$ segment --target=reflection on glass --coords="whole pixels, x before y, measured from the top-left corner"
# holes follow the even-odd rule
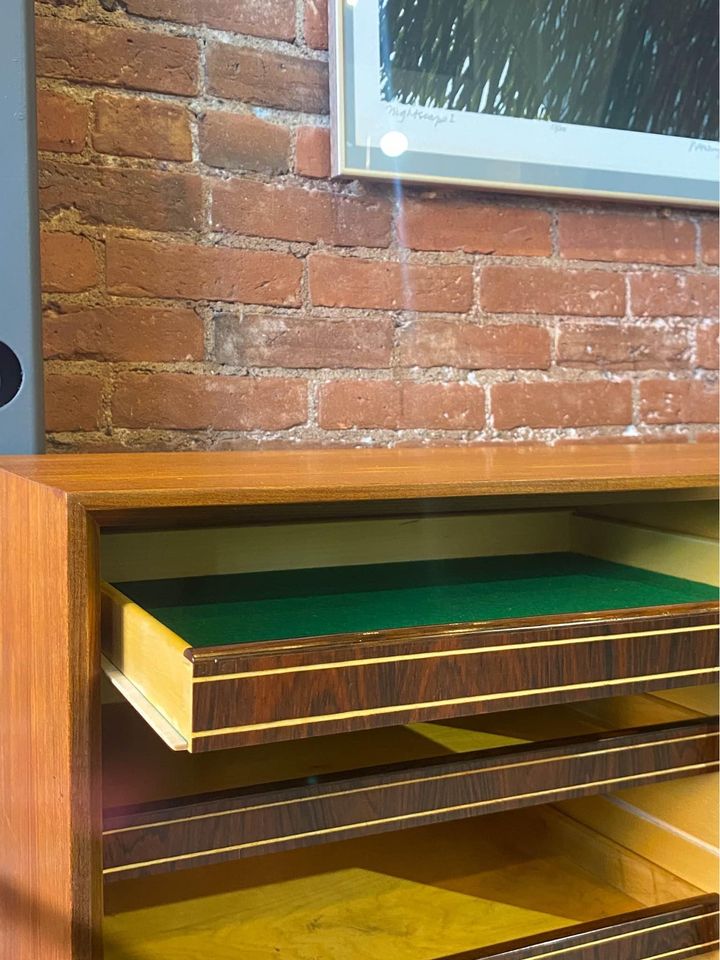
[[[711,140],[718,139],[718,0],[380,0],[381,87],[384,100],[414,105]]]

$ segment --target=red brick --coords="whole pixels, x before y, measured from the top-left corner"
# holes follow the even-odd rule
[[[89,110],[87,104],[50,90],[37,90],[38,148],[41,150],[70,153],[81,153],[85,147],[89,120]]]
[[[526,383],[518,382],[497,384],[492,387],[492,405],[494,425],[497,429],[506,430],[522,427],[547,428],[553,427],[568,428],[607,425],[624,425],[632,423],[632,405],[631,384],[627,382],[620,383],[595,381],[591,382],[548,382]]]
[[[258,367],[314,368],[373,368],[389,366],[393,347],[393,324],[390,318],[379,319],[327,320],[288,316],[251,315],[240,318],[227,313],[215,321],[215,356],[221,363]]]
[[[52,17],[39,17],[36,21],[36,70],[38,76],[49,77],[149,91],[189,95],[196,94],[198,87],[199,55],[196,40],[140,30],[132,30],[101,26]]]
[[[204,25],[212,28],[254,36],[291,41],[295,39],[295,0],[205,0],[124,0],[123,6],[128,13],[152,19],[173,21],[195,26]]]
[[[423,383],[368,380],[364,381],[343,381],[322,384],[320,390],[319,425],[325,429],[348,429],[353,428],[376,429],[481,429],[485,426],[484,389],[476,385],[457,383]]]
[[[304,0],[304,25],[303,29],[305,40],[308,46],[315,49],[328,49],[328,3],[324,0]]]
[[[98,378],[82,374],[48,373],[45,378],[45,407],[46,429],[53,432],[70,431],[91,431],[99,428],[101,420],[102,381]]]
[[[719,345],[718,341],[720,334],[720,326],[716,323],[710,326],[699,328],[697,332],[697,366],[707,369],[718,369],[719,363]]]
[[[304,423],[307,418],[307,384],[298,379],[264,378],[260,379],[236,376],[214,376],[165,372],[149,373],[128,373],[118,377],[112,400],[112,417],[115,426],[139,429],[152,428],[161,429],[270,430],[286,429]]]
[[[468,369],[496,368],[501,369],[546,369],[550,364],[550,336],[548,331],[541,327],[526,325],[480,325],[447,320],[420,320],[403,327],[400,332],[400,362],[407,365],[425,367],[450,366]]]
[[[219,43],[209,45],[207,61],[209,92],[220,97],[266,106],[311,113],[328,113],[329,95],[327,63],[265,50]]]
[[[720,262],[718,249],[719,245],[718,240],[718,221],[716,220],[704,221],[701,225],[702,258],[705,263],[717,266]]]
[[[691,222],[648,216],[622,215],[606,215],[594,213],[561,213],[559,217],[560,256],[571,259],[607,261],[623,261],[664,264],[691,264],[695,262],[695,228]]]
[[[496,206],[479,201],[402,200],[398,220],[398,233],[401,243],[418,250],[461,250],[472,253],[507,255],[548,256],[552,253],[550,233],[550,215],[543,211],[529,208]]]
[[[505,265],[493,265],[483,269],[481,280],[481,303],[484,310],[497,313],[560,314],[591,316],[622,316],[625,311],[625,292],[624,277],[618,273],[602,270],[577,270]]]
[[[637,325],[607,323],[603,324],[567,325],[561,329],[557,350],[558,362],[567,366],[637,370],[671,368],[687,368],[690,362],[690,346],[687,330],[669,330]]]
[[[401,385],[401,409],[399,427],[409,429],[423,429],[474,430],[483,429],[486,423],[484,389],[479,385],[463,383],[424,383],[406,382]]]
[[[331,147],[330,132],[328,128],[320,127],[300,127],[297,132],[295,172],[303,176],[324,179],[329,178],[331,174]]]
[[[640,383],[640,410],[643,421],[649,424],[709,423],[715,423],[718,419],[718,386],[695,380],[650,380]]]
[[[87,238],[73,234],[56,232],[50,233],[42,232],[40,239],[41,271],[42,288],[47,292],[77,293],[92,288],[98,284],[100,277],[99,266],[93,245]]]
[[[208,165],[227,170],[246,170],[274,174],[285,173],[289,170],[291,141],[290,131],[286,127],[260,119],[250,114],[236,114],[211,111],[203,117],[200,127],[200,151],[202,159]]]
[[[86,307],[82,306],[54,307],[44,311],[44,351],[47,358],[73,359],[78,360],[167,362],[189,360],[202,360],[204,355],[204,333],[202,320],[193,310],[182,308],[139,307],[132,305]]]
[[[112,237],[107,240],[107,284],[110,292],[127,296],[150,296],[293,306],[299,305],[302,262],[292,255],[268,251],[241,250],[228,247],[156,243]]]
[[[309,256],[310,295],[313,303],[320,306],[394,310],[403,309],[436,312],[465,312],[471,307],[473,294],[471,267],[404,263],[333,256],[320,253]]]
[[[185,106],[165,101],[100,93],[95,99],[95,121],[93,135],[93,144],[96,151],[107,154],[183,161],[192,160],[192,142],[190,128],[190,114]]]
[[[78,164],[55,162],[47,162],[41,165],[39,177],[41,212],[50,217],[67,210],[75,211],[83,222],[136,227],[150,230],[171,231],[199,228],[202,221],[202,203],[201,180],[199,176],[145,170],[109,167],[94,167]]]
[[[214,229],[233,231],[248,235],[314,243],[320,241],[339,246],[383,247],[390,243],[391,207],[387,199],[363,199],[346,197],[326,191],[306,189],[302,187],[260,183],[252,180],[218,181],[213,187],[212,223]]]
[[[715,276],[692,274],[674,273],[669,270],[630,275],[630,295],[633,314],[637,316],[694,316],[711,318],[718,314],[718,282]]]

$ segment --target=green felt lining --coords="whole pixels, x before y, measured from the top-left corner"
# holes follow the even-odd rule
[[[718,599],[717,587],[572,553],[550,553],[519,556],[440,560],[226,575],[115,584],[119,590],[195,647],[202,647],[438,624],[540,616],[667,605]]]

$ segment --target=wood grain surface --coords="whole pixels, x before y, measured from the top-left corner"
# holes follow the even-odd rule
[[[96,537],[84,510],[61,492],[4,473],[0,477],[0,529],[2,533],[2,561],[0,565],[0,686],[4,692],[0,723],[0,958],[9,960],[89,960],[94,944],[97,949],[102,912],[100,831],[101,821],[99,727],[99,640],[96,619]]]
[[[82,454],[0,458],[0,469],[25,476],[37,483],[66,491],[87,509],[104,513],[107,522],[118,522],[116,510],[182,508],[239,505],[471,497],[532,494],[662,490],[693,491],[718,485],[718,446],[713,444],[659,444],[645,445],[582,444],[553,447],[534,445],[485,446],[464,448],[365,450],[324,449],[320,450],[206,453]]]
[[[133,809],[104,811],[104,868],[106,879],[119,879],[186,868],[319,843],[594,794],[718,770],[717,718],[659,725],[592,736],[582,736],[472,752],[457,758],[435,758],[421,763],[403,762],[365,770],[358,770],[206,796],[187,797],[180,802],[147,804]]]

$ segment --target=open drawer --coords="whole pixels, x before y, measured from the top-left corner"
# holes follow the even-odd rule
[[[515,556],[469,558],[151,580],[103,586],[105,668],[112,680],[172,747],[193,752],[381,726],[713,681],[717,666],[717,590],[711,585],[576,553],[559,552]]]
[[[656,815],[649,819],[637,797],[638,807],[624,801],[572,801],[576,806],[543,806],[258,857],[251,864],[237,862],[112,884],[106,888],[105,951],[106,960],[193,960],[206,955],[218,960],[349,960],[479,960],[484,957],[499,960],[640,960],[693,957],[711,952],[718,943],[716,861],[687,864],[685,849],[710,845]],[[644,788],[662,808],[662,792],[678,782]],[[689,780],[701,796],[712,777]],[[582,808],[585,802],[606,807]]]
[[[168,751],[143,720],[125,704],[107,705],[103,713],[104,807],[103,856],[106,882],[157,874],[345,839],[581,797],[707,774],[718,770],[718,691],[715,685],[649,695],[604,699],[387,728],[197,754]]]

